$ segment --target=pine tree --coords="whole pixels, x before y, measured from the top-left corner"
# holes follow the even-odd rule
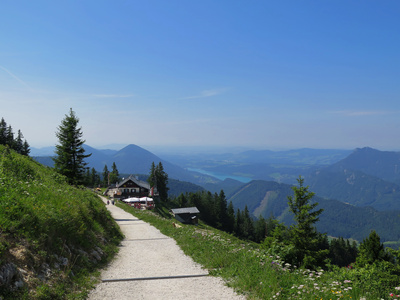
[[[254,241],[258,243],[262,242],[265,239],[266,235],[266,222],[264,218],[260,215],[258,219],[255,221],[254,226]]]
[[[161,162],[160,161],[157,167],[157,187],[160,198],[162,201],[166,201],[168,198],[168,189],[169,191],[168,184],[168,175],[164,170],[164,168]]]
[[[56,155],[53,159],[55,164],[55,169],[61,174],[66,176],[70,184],[78,185],[83,183],[85,172],[85,166],[88,164],[83,160],[91,155],[91,154],[86,155],[83,146],[85,140],[82,139],[83,134],[82,129],[78,127],[79,121],[71,107],[69,115],[65,115],[65,117],[58,128],[56,135],[59,141],[55,151]]]
[[[103,179],[103,186],[108,187],[110,183],[109,180],[109,171],[107,165],[105,165],[103,171],[102,175]]]
[[[242,231],[243,239],[254,240],[254,225],[253,220],[250,215],[247,205],[246,205],[244,210],[242,213],[243,224]]]
[[[23,144],[22,152],[21,154],[28,156],[30,152],[30,147],[29,143],[25,140]]]
[[[297,264],[302,264],[306,267],[313,268],[322,262],[329,251],[327,250],[320,251],[318,247],[319,239],[319,234],[313,225],[319,220],[319,216],[324,209],[314,210],[319,203],[315,203],[311,204],[310,201],[314,195],[314,193],[308,191],[308,186],[304,186],[304,179],[300,176],[298,179],[299,187],[294,186],[292,188],[294,192],[294,197],[288,196],[288,203],[290,211],[294,214],[295,225],[291,227],[291,230],[293,242],[296,249],[296,254]]]
[[[15,149],[14,135],[13,130],[11,126],[12,125],[9,125],[6,132],[6,145],[8,145],[11,149]]]
[[[235,222],[235,213],[233,203],[230,201],[227,208],[227,222],[225,226],[225,230],[230,233],[232,233],[234,232]]]
[[[86,168],[85,175],[84,174],[83,184],[87,187],[91,187],[93,186],[92,183],[91,177],[90,170],[89,168]]]
[[[23,140],[23,136],[20,130],[18,130],[18,133],[16,138],[14,142],[14,148],[17,153],[22,154],[24,145]]]
[[[168,174],[164,171],[164,167],[160,161],[156,166],[154,162],[153,162],[152,162],[149,175],[147,179],[147,181],[152,189],[153,187],[155,192],[157,192],[159,197],[161,201],[167,201],[168,197]]]
[[[374,263],[375,261],[388,260],[390,259],[389,254],[385,251],[384,246],[380,241],[379,235],[373,230],[372,230],[368,238],[364,239],[359,248],[359,254],[357,257],[356,262],[360,267],[365,265]]]
[[[218,227],[216,227],[225,231],[227,230],[228,217],[227,206],[227,202],[225,194],[223,190],[221,190],[219,194],[220,195],[216,195],[217,213],[218,213],[217,218],[217,223]]]
[[[234,228],[235,235],[239,237],[242,237],[242,232],[241,230],[243,222],[242,221],[242,217],[241,212],[238,208],[236,211],[235,217]]]
[[[176,200],[177,202],[179,207],[183,208],[187,206],[188,200],[185,194],[181,193],[177,198]]]
[[[149,183],[150,187],[155,188],[156,188],[156,169],[154,161],[153,161],[151,165],[150,171],[147,181]]]
[[[3,117],[0,122],[0,144],[2,145],[6,145],[7,139],[7,124],[4,119]]]
[[[113,162],[112,167],[112,169],[110,173],[109,174],[109,180],[111,184],[115,183],[119,181],[119,172],[115,163],[116,162]]]
[[[19,129],[18,131],[18,135],[14,140],[14,134],[11,125],[7,126],[7,124],[4,119],[3,117],[0,122],[0,144],[2,145],[6,145],[11,149],[15,150],[17,153],[28,156],[30,151],[29,146],[29,145],[26,140],[24,142],[22,133]]]
[[[90,178],[91,186],[93,187],[97,187],[100,183],[100,177],[98,173],[95,169],[95,168],[92,167],[90,174]]]

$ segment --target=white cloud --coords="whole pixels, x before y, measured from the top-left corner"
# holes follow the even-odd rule
[[[0,66],[0,69],[4,70],[9,75],[20,83],[26,87],[30,90],[32,90],[32,88],[24,81],[18,77],[10,71],[2,66]]]
[[[355,116],[364,116],[381,115],[396,114],[400,112],[398,111],[374,111],[376,110],[366,111],[343,110],[341,111],[332,111],[331,113],[340,115],[345,116],[350,116],[348,117]]]
[[[91,96],[94,96],[92,97],[99,98],[130,98],[136,96],[132,94],[123,95],[115,94],[95,94]]]
[[[192,96],[182,98],[180,99],[186,100],[193,99],[206,98],[211,97],[222,94],[227,91],[227,88],[219,88],[221,89],[217,89],[205,90],[201,91],[200,94]]]

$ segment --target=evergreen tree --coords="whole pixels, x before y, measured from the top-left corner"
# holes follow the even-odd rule
[[[86,187],[93,187],[92,181],[91,178],[90,169],[88,168],[87,167],[85,173],[84,177],[83,182]]]
[[[30,147],[29,143],[25,140],[23,144],[22,152],[21,154],[28,156],[30,152]]]
[[[149,183],[150,187],[156,187],[156,169],[154,161],[153,161],[151,165],[150,171],[147,181]]]
[[[79,121],[71,107],[69,115],[65,115],[65,117],[58,128],[56,135],[59,141],[55,151],[56,155],[53,159],[55,164],[55,169],[61,174],[66,176],[70,184],[78,185],[83,183],[86,164],[84,160],[92,154],[86,155],[83,146],[85,140],[82,139],[82,129],[78,127]]]
[[[7,124],[4,119],[3,117],[0,122],[0,144],[2,145],[6,145],[7,137]]]
[[[260,215],[258,219],[255,221],[254,226],[254,241],[258,243],[262,242],[265,239],[266,235],[266,220]]]
[[[178,206],[182,208],[186,207],[188,202],[188,200],[186,196],[183,193],[179,195],[176,200],[177,200]]]
[[[159,195],[159,196],[162,201],[166,201],[168,198],[168,189],[169,191],[168,184],[168,175],[164,170],[163,166],[161,162],[159,162],[156,172],[157,176],[157,188]]]
[[[227,208],[227,221],[225,225],[225,230],[230,233],[232,233],[234,232],[235,222],[235,213],[233,205],[234,204],[230,201]]]
[[[118,182],[120,178],[119,177],[119,172],[115,163],[116,162],[113,162],[112,167],[112,169],[110,173],[109,174],[109,180],[111,184]]]
[[[275,228],[279,225],[279,221],[271,214],[269,218],[265,220],[266,225],[265,223],[266,236],[271,237],[273,236]]]
[[[320,250],[318,247],[320,234],[315,229],[314,224],[319,220],[319,216],[324,209],[314,210],[319,203],[315,203],[311,204],[310,201],[314,195],[314,193],[308,191],[308,186],[304,186],[304,179],[300,176],[298,179],[299,187],[294,186],[292,188],[294,192],[294,197],[288,195],[288,203],[290,211],[293,212],[294,216],[295,225],[291,227],[292,238],[296,251],[296,256],[297,264],[302,264],[306,267],[313,268],[322,263],[328,253],[328,250]]]
[[[110,183],[109,178],[109,171],[107,165],[105,165],[103,171],[102,175],[103,177],[103,186],[108,187]]]
[[[6,145],[8,145],[11,149],[15,149],[14,135],[11,125],[9,125],[6,132]]]
[[[100,183],[100,177],[97,171],[93,168],[92,167],[90,174],[90,179],[92,188],[93,187],[98,187]]]
[[[236,236],[240,237],[242,236],[242,232],[241,230],[243,221],[242,220],[241,212],[238,208],[235,215],[234,230],[234,232]]]
[[[24,142],[22,133],[19,129],[18,131],[18,135],[14,140],[14,134],[11,125],[7,126],[7,124],[4,119],[3,117],[0,122],[0,144],[5,145],[6,145],[11,149],[15,150],[17,153],[28,156],[30,151],[29,146],[29,145],[26,140]]]
[[[227,231],[228,221],[227,202],[225,194],[223,190],[221,190],[219,194],[219,195],[216,196],[217,208],[217,224],[218,228],[222,230]]]
[[[389,254],[385,252],[384,246],[380,241],[379,235],[373,230],[372,230],[368,238],[364,239],[359,248],[359,255],[357,256],[356,263],[361,266],[374,263],[376,261],[387,260],[391,259],[390,258]]]
[[[250,214],[247,205],[246,205],[244,210],[242,214],[243,223],[242,226],[242,238],[250,240],[254,240],[254,227],[253,220],[250,216]]]
[[[24,145],[23,138],[23,136],[20,130],[18,130],[18,133],[16,138],[14,142],[14,148],[17,153],[22,154]]]
[[[329,246],[329,257],[332,263],[341,267],[343,267],[347,266],[356,261],[357,253],[357,247],[356,243],[350,244],[349,240],[345,240],[341,237],[337,238],[339,239],[332,239]]]

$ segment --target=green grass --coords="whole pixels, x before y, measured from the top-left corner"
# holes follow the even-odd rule
[[[85,299],[89,290],[98,281],[98,267],[105,263],[115,252],[122,235],[103,204],[95,194],[82,188],[78,189],[66,184],[66,180],[51,169],[42,166],[30,159],[16,154],[0,145],[0,266],[12,262],[33,276],[25,280],[25,288],[13,292],[0,286],[0,299],[62,299]],[[242,241],[231,235],[217,230],[201,223],[197,226],[184,225],[180,228],[173,227],[172,223],[177,222],[168,212],[168,207],[158,204],[156,212],[148,211],[140,211],[120,203],[118,205],[158,228],[162,233],[175,239],[185,253],[209,270],[210,274],[224,278],[229,286],[253,299],[396,299],[389,294],[400,294],[400,269],[387,264],[380,264],[356,269],[336,268],[314,271],[299,269],[282,262],[279,257],[272,256],[268,249],[258,244]],[[102,261],[96,262],[88,255],[81,255],[92,251],[100,248],[105,254]],[[43,279],[37,276],[47,263],[53,275]],[[68,258],[67,263],[60,266],[60,258]]]
[[[334,267],[330,270],[320,270],[314,271],[296,268],[281,261],[279,257],[272,256],[267,249],[258,244],[242,241],[231,235],[217,230],[202,223],[197,226],[180,224],[181,228],[174,227],[172,223],[177,221],[168,214],[166,208],[158,205],[158,211],[163,213],[163,217],[154,212],[137,210],[123,203],[117,204],[127,211],[158,228],[162,233],[175,239],[185,253],[209,270],[210,274],[224,278],[227,283],[239,293],[246,295],[250,299],[369,299],[397,299],[389,293],[400,294],[400,290],[396,290],[395,283],[399,283],[399,277],[390,279],[389,273],[382,273],[380,278],[378,269],[373,271],[373,267],[355,269],[339,268]]]
[[[12,299],[77,299],[84,298],[88,288],[93,286],[97,268],[106,262],[117,250],[117,245],[122,238],[122,234],[98,196],[86,189],[69,186],[66,182],[65,178],[56,173],[53,169],[45,167],[27,157],[21,156],[0,145],[0,265],[11,262],[20,267],[26,266],[26,271],[31,274],[30,279],[25,279],[25,288],[13,291],[0,286],[0,296]],[[93,260],[90,254],[95,249],[104,253],[102,261]],[[42,270],[47,265],[52,274],[44,279],[37,279]]]

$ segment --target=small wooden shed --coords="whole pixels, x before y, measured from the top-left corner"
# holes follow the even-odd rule
[[[189,224],[198,224],[198,219],[197,215],[201,212],[196,208],[198,207],[188,207],[186,208],[179,208],[171,209],[171,212],[178,221],[182,223]]]

